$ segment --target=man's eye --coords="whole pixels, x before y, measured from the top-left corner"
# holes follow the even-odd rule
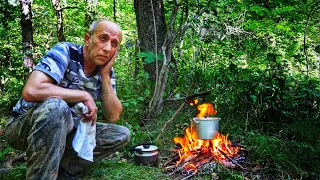
[[[112,47],[117,47],[118,45],[118,44],[114,42],[110,43],[112,44]]]
[[[106,41],[106,38],[104,37],[99,37],[99,40],[102,41]]]

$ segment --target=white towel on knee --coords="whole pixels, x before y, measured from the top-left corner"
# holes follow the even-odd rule
[[[82,114],[86,114],[88,112],[88,108],[81,102],[79,102],[72,108],[71,109],[77,116],[77,118],[75,118],[75,127],[77,127],[77,129],[76,133],[72,142],[72,146],[77,153],[78,156],[86,160],[93,162],[93,151],[96,145],[96,138],[95,140],[96,132],[96,123],[93,127],[91,124],[93,122],[85,122],[83,121],[81,116]]]

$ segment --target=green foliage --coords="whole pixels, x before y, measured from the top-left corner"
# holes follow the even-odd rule
[[[14,21],[19,17],[20,10],[18,6],[13,6],[9,4],[5,4],[8,2],[1,2],[0,5],[1,12],[0,15],[0,47],[1,45],[0,52],[0,112],[7,115],[11,112],[6,110],[11,109],[21,92],[22,87],[24,82],[24,78],[27,71],[27,69],[22,67],[23,62],[22,57],[20,50],[21,39],[19,26],[19,21]],[[10,31],[7,30],[10,29]]]
[[[144,58],[144,62],[147,63],[151,63],[155,62],[156,58],[156,55],[154,53],[150,52],[139,52],[138,55],[138,57],[143,58]],[[161,54],[157,54],[157,60],[162,61],[163,59],[163,55]]]
[[[17,180],[21,180],[25,179],[26,169],[26,165],[24,164],[22,165],[20,165],[14,168],[9,170],[9,172],[5,173],[0,173],[0,178],[3,180],[10,180],[14,179]]]
[[[174,27],[184,23],[186,14],[190,26],[182,42],[177,43],[173,50],[174,59],[172,63],[164,99],[179,98],[202,91],[211,90],[211,94],[205,100],[213,103],[218,112],[218,116],[222,118],[220,130],[224,133],[229,133],[231,137],[240,137],[242,143],[246,145],[250,153],[248,161],[265,169],[262,179],[270,175],[273,179],[290,178],[313,177],[319,173],[319,114],[320,82],[319,75],[319,52],[316,48],[320,45],[318,1],[249,1],[220,0],[216,1],[181,1],[181,8],[185,12],[179,11]],[[154,142],[161,129],[176,111],[180,104],[164,102],[164,111],[152,120],[146,120],[145,116],[153,91],[153,85],[149,80],[149,76],[142,68],[144,64],[154,62],[155,54],[148,52],[138,52],[136,44],[137,36],[133,1],[116,1],[116,18],[123,30],[123,43],[115,65],[117,81],[117,94],[123,104],[123,112],[118,123],[127,126],[133,135],[128,147],[143,142],[152,142],[157,143],[163,156],[169,156],[174,145],[172,141],[173,137],[182,135],[191,118],[197,113],[194,108],[184,107],[169,125],[158,142]],[[0,113],[5,116],[1,120],[1,128],[19,97],[28,74],[28,69],[23,68],[23,64],[21,48],[20,7],[11,5],[1,0],[0,5]],[[64,31],[67,41],[82,43],[85,30],[85,16],[88,11],[96,13],[91,19],[106,18],[113,20],[113,1],[98,1],[97,7],[87,7],[86,1],[69,1],[61,2],[62,7],[77,6],[77,8],[68,8],[63,10],[64,24]],[[33,54],[36,63],[57,42],[56,31],[56,16],[50,1],[35,0],[33,4],[34,49]],[[90,176],[95,179],[126,178],[152,179],[165,178],[159,169],[134,166],[131,162],[107,161],[93,169]],[[242,179],[236,171],[225,169],[217,173],[221,179]],[[164,1],[167,23],[172,11],[173,1]],[[15,173],[10,174],[11,178],[21,177],[24,172],[23,167]],[[206,9],[205,13],[197,19],[193,18],[202,7]],[[0,158],[12,150],[8,148],[1,151]],[[158,54],[158,60],[163,61],[162,55]],[[101,105],[98,101],[97,105],[101,110]],[[103,116],[100,109],[99,117]]]

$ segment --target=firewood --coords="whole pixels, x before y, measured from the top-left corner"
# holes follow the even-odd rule
[[[182,179],[183,180],[185,180],[190,178],[196,174],[197,174],[197,171],[195,171],[195,172],[188,176]]]
[[[219,152],[222,154],[229,160],[237,166],[243,170],[245,170],[247,169],[243,167],[231,158],[225,153],[221,150],[218,148]]]
[[[169,165],[171,166],[167,166],[166,165],[165,170],[168,171],[172,169],[178,167],[175,165]]]
[[[199,156],[199,154],[192,154],[192,155],[187,157],[184,161],[184,162],[188,162]]]
[[[166,161],[162,167],[166,167],[168,164],[179,160],[180,156],[177,154],[173,156],[171,156],[171,157],[167,162]]]

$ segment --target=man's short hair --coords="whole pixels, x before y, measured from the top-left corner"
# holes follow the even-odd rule
[[[112,23],[119,27],[119,28],[121,32],[120,42],[122,39],[122,31],[120,26],[116,23],[112,21],[105,19],[100,19],[98,20],[93,22],[90,26],[89,33],[91,37],[95,32],[97,27],[97,26],[99,23],[104,21],[110,23]]]
[[[99,23],[103,21],[108,21],[104,19],[100,19],[100,20],[95,21],[90,25],[89,34],[92,35],[94,34],[96,27]]]

